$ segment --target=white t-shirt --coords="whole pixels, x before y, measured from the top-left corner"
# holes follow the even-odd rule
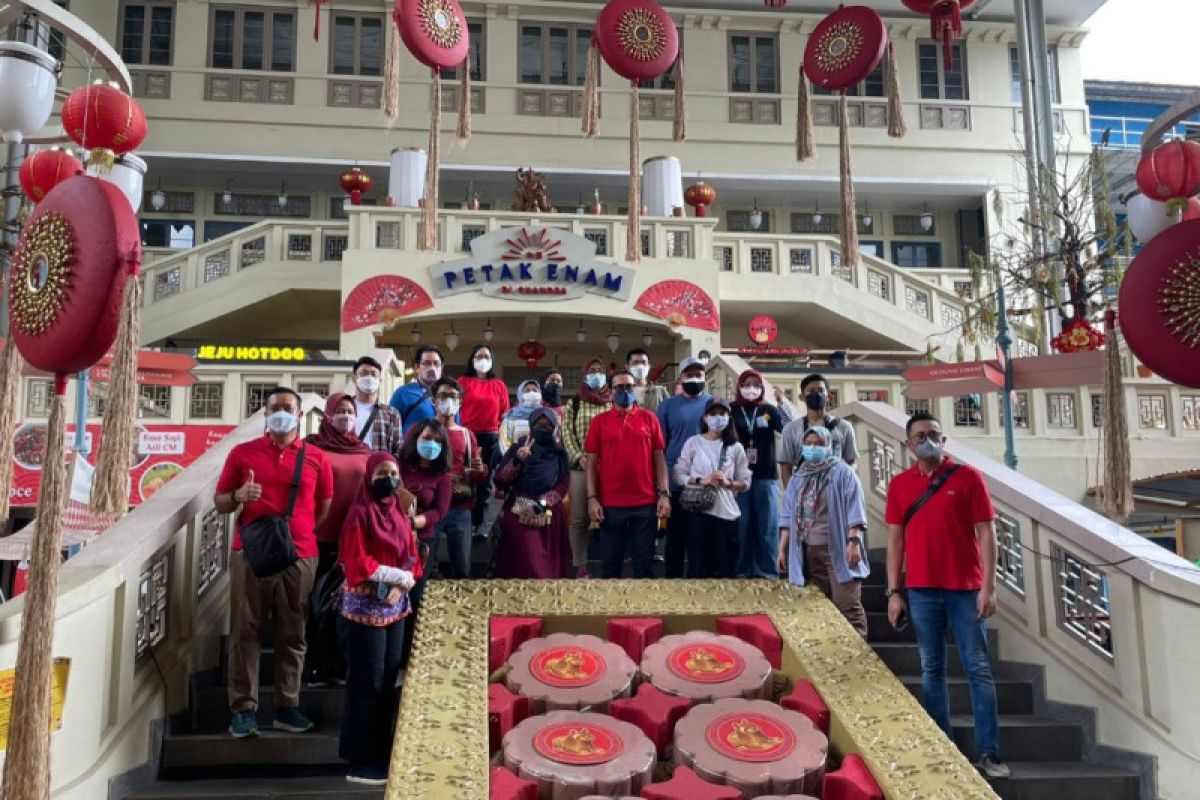
[[[711,440],[700,434],[695,434],[687,440],[674,467],[675,479],[678,484],[687,484],[690,478],[705,478],[717,469],[722,446],[721,440]],[[752,476],[744,448],[739,442],[727,447],[724,460],[719,467],[727,479],[734,481],[749,482]],[[727,520],[739,519],[740,512],[734,492],[726,488],[719,488],[714,506],[705,513]]]
[[[355,400],[356,412],[356,426],[355,430],[356,434],[362,431],[368,420],[375,405],[374,403],[366,403]],[[374,430],[368,430],[361,440],[369,447],[373,447]]]

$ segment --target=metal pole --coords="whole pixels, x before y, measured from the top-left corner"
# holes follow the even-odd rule
[[[90,374],[90,370],[83,370],[76,375],[76,427],[74,448],[75,452],[86,457],[90,451],[86,435]]]
[[[1011,469],[1017,469],[1019,461],[1015,444],[1013,404],[1013,370],[1011,360],[1011,346],[1013,342],[1007,319],[1007,308],[1005,291],[998,270],[996,274],[998,289],[998,314],[996,343],[1000,350],[1003,361],[1004,388],[1001,400],[1002,418],[1005,440],[1004,463]]]

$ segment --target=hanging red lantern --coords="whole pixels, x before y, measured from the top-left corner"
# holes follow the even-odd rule
[[[518,346],[517,352],[518,357],[525,361],[527,367],[533,369],[537,367],[540,360],[546,356],[547,350],[543,344],[535,340],[529,340]]]
[[[41,201],[45,195],[59,183],[68,178],[83,172],[83,164],[68,152],[56,147],[45,150],[40,150],[31,154],[22,162],[19,173],[20,184],[27,198],[35,204]]]
[[[962,10],[973,6],[978,0],[902,0],[903,5],[917,13],[930,16],[931,25],[931,38],[942,43],[944,63],[947,69],[953,68],[953,42],[962,32]]]
[[[64,131],[75,142],[89,151],[88,164],[110,169],[118,155],[130,152],[142,144],[147,132],[147,122],[143,111],[135,99],[111,84],[99,82],[74,90],[63,104],[61,114]]]
[[[1176,206],[1185,202],[1187,198],[1200,191],[1200,144],[1182,139],[1176,139],[1160,145],[1142,156],[1136,171],[1136,180],[1141,193],[1150,198]]]
[[[1073,317],[1064,327],[1061,333],[1052,339],[1051,344],[1059,353],[1070,353],[1099,350],[1105,344],[1105,336],[1102,332],[1082,318]]]
[[[369,192],[373,183],[371,176],[360,168],[356,166],[343,172],[339,178],[340,187],[349,194],[352,205],[360,205],[363,192]]]
[[[714,204],[718,194],[713,187],[703,181],[699,181],[687,187],[683,196],[686,203],[694,208],[696,217],[707,217],[707,207]]]

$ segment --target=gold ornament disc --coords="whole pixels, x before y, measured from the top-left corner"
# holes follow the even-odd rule
[[[861,27],[853,22],[843,21],[832,26],[823,35],[817,50],[817,63],[824,70],[830,72],[838,72],[850,64],[860,53],[864,44],[864,35]]]
[[[1159,311],[1166,317],[1167,327],[1185,345],[1195,349],[1200,348],[1200,258],[1193,257],[1182,259],[1175,263],[1163,278],[1159,296]]]
[[[645,9],[631,9],[623,14],[617,22],[617,33],[620,44],[631,57],[639,61],[651,61],[661,56],[665,50],[667,42],[666,35],[661,22],[654,14]]]
[[[453,5],[445,0],[422,0],[419,6],[419,14],[423,28],[434,43],[443,48],[451,48],[457,44],[462,34],[462,26],[455,13]]]
[[[27,229],[13,260],[10,290],[11,322],[25,334],[31,336],[41,335],[54,324],[65,305],[67,291],[70,286],[71,266],[74,261],[74,240],[72,227],[64,216],[50,212],[42,215]]]

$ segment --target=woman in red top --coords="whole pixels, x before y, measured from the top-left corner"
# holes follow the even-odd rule
[[[460,500],[455,498],[455,485],[465,488],[486,484],[490,471],[481,457],[480,446],[475,436],[469,429],[454,420],[460,410],[462,394],[461,384],[451,378],[442,377],[433,387],[434,402],[438,421],[445,428],[450,452],[451,497],[450,508],[440,524],[437,536],[446,538],[449,559],[445,576],[451,578],[469,578],[471,570],[472,538],[471,511],[477,495],[468,491]]]
[[[499,457],[499,433],[501,422],[510,409],[509,391],[503,381],[496,378],[492,351],[487,344],[479,344],[472,349],[467,361],[466,371],[460,379],[462,390],[461,424],[474,434],[478,442],[482,461],[491,470]],[[496,508],[494,513],[487,514],[492,488],[490,480],[478,485],[475,503],[471,512],[471,522],[477,536],[486,537],[498,513],[499,504],[493,504]]]
[[[347,781],[378,785],[385,783],[393,733],[393,712],[397,705],[396,686],[400,668],[405,618],[411,613],[408,592],[421,573],[416,540],[406,509],[402,509],[396,493],[400,485],[399,463],[389,453],[379,452],[371,454],[357,498],[347,515],[340,542],[340,559],[345,575],[345,585],[339,597],[339,610],[346,623],[346,650],[349,669],[339,749],[340,756],[350,762]]]

